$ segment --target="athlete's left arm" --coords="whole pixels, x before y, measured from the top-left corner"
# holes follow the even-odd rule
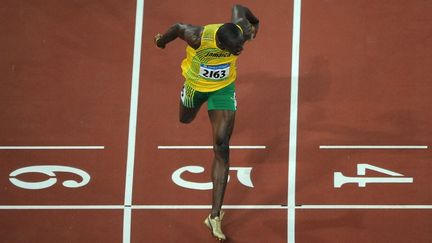
[[[247,40],[251,40],[255,38],[257,34],[259,27],[259,19],[254,15],[250,9],[244,6],[237,4],[233,6],[232,11],[232,20],[231,18],[232,23],[238,24],[243,30],[245,37]]]

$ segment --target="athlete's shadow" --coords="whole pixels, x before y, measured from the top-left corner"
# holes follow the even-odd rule
[[[266,145],[266,150],[260,153],[244,151],[249,154],[243,162],[248,163],[253,167],[252,178],[258,190],[261,185],[270,189],[276,198],[281,198],[280,194],[286,195],[287,191],[289,135],[291,112],[291,88],[292,82],[291,77],[286,70],[280,73],[266,72],[239,72],[237,83],[237,90],[239,103],[234,134],[234,140],[238,137],[242,139],[247,138],[254,145]],[[297,116],[298,129],[308,129],[310,123],[320,122],[319,115],[326,115],[319,112],[321,103],[329,94],[333,78],[330,66],[330,60],[321,56],[315,56],[303,61],[300,70],[300,76],[298,81]],[[248,204],[246,195],[238,195],[235,202],[239,204]],[[261,178],[268,175],[268,171],[274,172],[271,179]],[[280,204],[286,204],[286,196],[284,196]],[[274,200],[269,200],[272,204],[274,204]],[[243,194],[248,192],[242,191]]]
[[[242,161],[231,160],[231,166],[243,166],[252,167],[251,179],[255,188],[236,190],[235,197],[230,197],[229,204],[240,205],[252,205],[257,204],[254,196],[259,196],[260,192],[265,192],[265,198],[262,197],[258,200],[264,204],[275,204],[276,198],[286,198],[280,194],[286,194],[286,179],[277,177],[286,177],[287,165],[289,130],[289,119],[290,87],[291,78],[288,76],[275,76],[270,73],[260,72],[240,74],[237,81],[237,96],[239,105],[236,116],[236,123],[233,136],[232,144],[249,145],[263,145],[267,148],[263,150],[253,150],[233,151],[233,153],[242,153]],[[264,200],[270,197],[269,203]],[[228,193],[233,191],[228,188]]]
[[[236,124],[233,140],[250,141],[251,145],[265,145],[267,149],[258,153],[245,150],[246,155],[242,165],[253,167],[252,178],[255,188],[236,191],[235,197],[230,198],[229,204],[240,205],[255,205],[258,200],[258,205],[278,205],[287,204],[287,191],[289,135],[291,90],[291,77],[264,72],[246,73],[240,72],[237,83],[237,96],[239,105],[236,117]],[[238,242],[235,237],[235,229],[244,228],[251,228],[247,219],[253,219],[259,222],[260,228],[267,227],[266,232],[284,238],[286,226],[286,210],[276,210],[284,216],[274,217],[274,211],[257,209],[247,210],[240,209],[238,210],[227,210],[227,217],[224,221],[224,228],[231,237],[225,242]],[[328,93],[332,79],[328,61],[324,58],[316,57],[303,68],[304,75],[300,77],[298,107],[309,104],[320,102]],[[265,192],[266,198],[260,198],[254,201],[254,193]],[[272,214],[268,217],[264,216],[267,212]],[[232,161],[232,167],[237,162]],[[274,172],[269,176],[268,171]],[[234,234],[229,233],[232,228]]]
[[[285,216],[286,214],[286,210],[278,210],[278,215],[275,215],[274,210],[226,210],[226,217],[223,222],[223,229],[227,237],[226,243],[233,242],[255,242],[258,238],[260,242],[279,242],[281,241],[276,239],[286,239],[286,225],[287,221]]]

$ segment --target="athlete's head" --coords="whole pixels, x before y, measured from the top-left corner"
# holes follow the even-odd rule
[[[225,23],[220,27],[216,33],[216,38],[218,42],[218,46],[222,49],[228,51],[232,54],[235,55],[239,55],[243,49],[243,45],[245,41],[244,37],[242,32],[238,26],[232,23]]]

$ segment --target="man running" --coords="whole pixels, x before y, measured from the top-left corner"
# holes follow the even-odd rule
[[[230,23],[200,26],[178,23],[169,28],[165,34],[157,34],[154,39],[156,45],[160,48],[164,49],[168,43],[179,37],[187,43],[186,56],[181,65],[182,71],[185,81],[181,94],[179,120],[183,123],[189,123],[193,121],[203,103],[207,102],[209,117],[212,125],[214,158],[212,168],[213,195],[211,212],[204,222],[211,231],[214,237],[220,240],[225,240],[226,236],[222,233],[221,224],[223,215],[221,211],[229,170],[229,144],[234,126],[235,116],[237,105],[235,93],[236,63],[238,55],[242,52],[244,43],[256,37],[259,25],[259,20],[248,8],[240,5],[234,5],[232,9],[232,18]]]

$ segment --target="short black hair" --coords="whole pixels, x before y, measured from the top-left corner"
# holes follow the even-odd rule
[[[216,34],[217,35],[217,39],[223,44],[235,42],[239,41],[243,41],[243,36],[242,32],[238,26],[236,24],[232,23],[224,23],[218,30]]]

